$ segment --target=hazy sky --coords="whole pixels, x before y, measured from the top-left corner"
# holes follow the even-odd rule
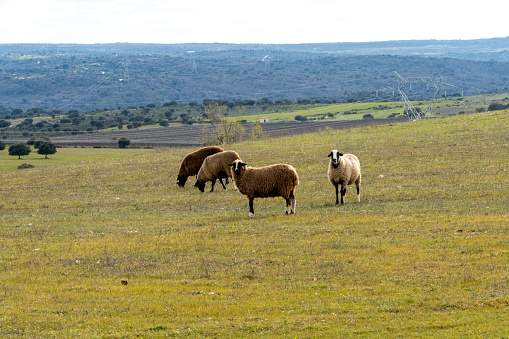
[[[105,43],[118,42],[141,43],[181,43],[200,42],[247,43],[285,43],[346,42],[431,39],[471,39],[509,36],[509,27],[507,20],[509,6],[500,0],[469,1],[437,0],[422,1],[378,0],[355,1],[325,0],[256,0],[37,0],[0,0],[0,43]]]

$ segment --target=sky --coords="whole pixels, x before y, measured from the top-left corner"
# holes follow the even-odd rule
[[[266,44],[289,43],[357,42],[376,41],[436,39],[442,40],[491,38],[509,36],[509,26],[507,22],[508,5],[502,0],[467,1],[443,0],[416,1],[388,0],[359,0],[355,1],[319,0],[126,0],[0,0],[0,43],[113,43],[117,42],[138,43],[262,43]]]

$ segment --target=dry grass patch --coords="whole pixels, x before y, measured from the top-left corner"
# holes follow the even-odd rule
[[[0,336],[59,337],[290,337],[505,337],[509,335],[504,322],[509,315],[508,214],[508,117],[505,111],[342,131],[326,131],[302,136],[231,145],[249,165],[258,166],[279,162],[293,164],[302,180],[296,191],[297,215],[284,216],[284,199],[256,199],[257,217],[248,219],[248,199],[232,189],[200,194],[191,179],[183,190],[175,185],[177,168],[188,149],[148,150],[126,158],[124,150],[114,150],[106,158],[81,148],[81,158],[23,171],[4,169],[0,178]],[[333,189],[326,176],[329,152],[332,148],[358,155],[364,173],[360,204],[355,203],[355,195],[349,187],[344,207],[335,206]]]

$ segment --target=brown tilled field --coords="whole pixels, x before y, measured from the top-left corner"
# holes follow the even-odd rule
[[[130,147],[137,147],[170,146],[174,147],[185,146],[196,146],[204,144],[201,139],[203,125],[193,125],[192,126],[164,127],[129,130],[119,130],[106,132],[90,133],[80,135],[66,136],[52,138],[52,141],[59,146],[87,146],[116,147],[120,138],[126,138],[130,140]],[[271,138],[288,136],[313,132],[324,129],[328,127],[334,129],[346,129],[372,125],[386,124],[409,121],[405,118],[397,119],[369,119],[350,121],[320,121],[298,122],[283,122],[262,124],[263,131]],[[250,123],[242,125],[246,128],[246,139],[249,134],[251,127],[255,125]]]

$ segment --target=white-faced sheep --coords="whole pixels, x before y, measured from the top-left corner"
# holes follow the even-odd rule
[[[339,186],[341,186],[340,190],[341,196],[341,204],[344,205],[344,197],[346,193],[346,186],[355,183],[357,190],[357,202],[360,202],[360,194],[361,174],[360,163],[357,157],[352,154],[343,154],[333,149],[328,156],[330,159],[328,170],[328,177],[333,186],[335,186],[336,194],[336,204],[339,204],[338,194]]]
[[[225,190],[226,188],[221,179],[231,177],[231,172],[229,168],[229,164],[237,159],[241,159],[237,152],[233,151],[224,151],[212,155],[205,158],[197,176],[197,180],[195,186],[200,189],[200,191],[204,192],[205,185],[208,181],[212,181],[212,187],[210,192],[214,191],[213,190],[217,178],[218,179]]]
[[[215,146],[207,146],[199,149],[186,155],[181,163],[179,171],[177,177],[177,183],[179,187],[184,187],[187,180],[189,176],[193,176],[197,175],[201,167],[203,162],[207,156],[218,153],[223,151],[223,149],[219,147]]]
[[[286,200],[286,214],[294,214],[296,202],[295,197],[295,191],[296,187],[299,183],[299,178],[295,169],[291,166],[287,164],[278,164],[257,168],[251,167],[247,167],[245,163],[240,160],[236,160],[231,164],[232,177],[235,184],[240,192],[248,197],[249,201],[249,217],[254,216],[253,201],[256,198],[276,197],[280,196]]]

